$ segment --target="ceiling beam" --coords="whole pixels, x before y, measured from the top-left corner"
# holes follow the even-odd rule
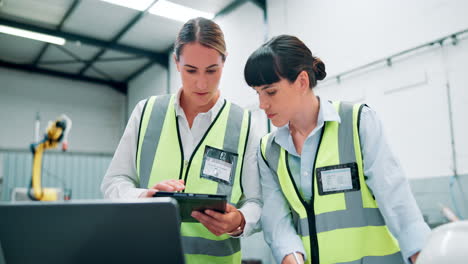
[[[218,18],[222,16],[224,16],[230,13],[239,7],[243,4],[249,1],[247,0],[236,0],[232,2],[217,13],[215,15],[214,19]]]
[[[67,60],[48,60],[39,62],[39,65],[43,65],[60,64],[67,64],[84,63],[88,62],[91,60],[80,59],[80,61],[79,61],[75,59],[71,59]],[[138,56],[132,56],[130,57],[121,57],[103,58],[99,58],[98,62],[107,62],[126,61],[139,60],[144,58],[146,57]]]
[[[121,37],[125,34],[137,23],[147,14],[149,10],[157,1],[158,0],[154,0],[145,10],[141,11],[140,11],[114,36],[110,42],[111,45],[116,44]],[[103,55],[106,51],[106,49],[101,49],[98,53],[94,55],[90,62],[86,63],[84,67],[79,71],[78,75],[83,75],[86,70],[99,59],[99,57]],[[166,63],[162,65],[166,67],[168,66],[167,57],[166,59]]]
[[[56,30],[61,30],[63,26],[63,25],[70,15],[72,14],[79,4],[81,0],[74,0],[74,1],[63,17],[59,24],[56,28],[58,29]],[[32,64],[36,66],[41,59],[45,52],[49,46],[49,43],[45,43],[43,47],[39,53],[34,60]]]
[[[265,12],[266,12],[266,0],[251,0],[251,2],[253,2],[255,4]]]
[[[64,53],[75,59],[78,62],[80,62],[84,64],[84,61],[78,56],[71,51],[61,46],[55,46]],[[109,81],[114,81],[111,76],[108,75],[108,74],[101,70],[93,66],[92,65],[92,69],[102,77]]]
[[[55,30],[43,27],[10,20],[4,18],[0,18],[0,24],[8,26],[64,38],[70,42],[78,42],[89,45],[98,47],[102,49],[90,60],[77,60],[85,63],[85,67],[80,70],[79,74],[66,73],[37,67],[37,65],[50,44],[46,44],[36,58],[33,65],[29,64],[19,64],[0,60],[0,66],[10,68],[31,72],[41,73],[53,76],[83,81],[110,86],[120,92],[127,94],[127,83],[149,68],[156,62],[167,69],[169,68],[169,55],[173,51],[173,46],[165,52],[155,52],[148,50],[117,43],[119,39],[133,27],[148,12],[149,8],[140,12],[123,28],[109,41],[105,41],[91,37],[73,33],[63,32],[61,29],[66,20],[73,12],[79,4],[81,0],[74,0],[74,1]],[[124,82],[120,82],[85,76],[82,74],[97,61],[107,49],[110,49],[143,57],[150,59],[150,61],[132,73]],[[216,14],[214,19],[227,15],[245,3],[250,1],[260,7],[266,15],[266,0],[235,0]],[[154,5],[155,0],[150,6]]]
[[[160,53],[147,50],[130,46],[127,45],[100,40],[95,38],[72,33],[65,32],[58,30],[50,29],[34,25],[27,24],[20,22],[18,22],[3,18],[0,18],[0,24],[21,29],[55,36],[64,38],[68,41],[73,42],[80,42],[83,44],[100,47],[101,48],[112,49],[118,51],[147,57],[164,66],[167,67],[168,65],[167,55],[164,53]]]
[[[81,81],[102,85],[106,85],[124,94],[128,93],[127,92],[127,83],[123,82],[110,81],[92,77],[84,76],[79,76],[75,74],[62,72],[48,69],[40,68],[30,64],[21,64],[0,60],[0,67],[4,67],[10,69],[14,69],[23,71],[43,74],[51,76]]]
[[[129,75],[125,81],[127,83],[128,83],[132,80],[137,76],[139,75],[151,67],[154,63],[153,61],[149,61]],[[167,68],[167,71],[169,71],[169,68]]]

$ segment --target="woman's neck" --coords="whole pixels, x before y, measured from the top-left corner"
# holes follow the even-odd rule
[[[193,122],[193,121],[198,114],[208,112],[216,103],[220,96],[219,89],[216,94],[207,104],[203,105],[197,105],[192,102],[191,101],[189,97],[185,96],[183,91],[181,92],[180,99],[180,105],[184,112],[188,122],[191,129]]]
[[[289,125],[290,129],[293,130],[300,135],[307,137],[313,130],[316,127],[320,105],[319,99],[312,93],[309,93],[299,105],[299,108],[296,115],[290,120]]]

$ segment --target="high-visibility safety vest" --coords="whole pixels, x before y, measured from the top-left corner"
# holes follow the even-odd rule
[[[263,137],[261,143],[261,150],[263,158],[278,179],[282,191],[291,209],[293,221],[297,234],[301,237],[307,256],[306,263],[321,264],[339,263],[368,264],[393,264],[404,263],[398,243],[388,230],[377,204],[365,181],[359,135],[359,125],[360,115],[363,105],[334,102],[334,106],[341,118],[341,123],[334,121],[327,121],[324,126],[316,155],[315,161],[310,161],[314,173],[312,198],[309,203],[304,200],[294,180],[289,167],[288,152],[274,141],[275,134],[271,133]],[[321,169],[332,166],[338,167],[344,164],[357,164],[356,183],[359,187],[353,191],[325,193],[319,189],[318,184],[322,184],[317,176]]]
[[[184,161],[183,149],[174,105],[175,95],[151,96],[147,101],[143,110],[138,139],[138,146],[136,160],[140,188],[150,188],[160,181],[172,179],[185,179],[185,192],[190,193],[218,194],[227,195],[229,204],[236,205],[240,199],[242,194],[241,179],[244,155],[250,127],[250,112],[226,101],[195,149],[188,161]],[[183,222],[181,228],[182,244],[186,261],[190,263],[241,263],[240,241],[236,238],[232,238],[228,235],[217,236],[213,234],[199,222]],[[238,154],[237,162],[232,168],[234,177],[232,185],[217,182],[200,177],[204,153],[207,146],[233,153]]]

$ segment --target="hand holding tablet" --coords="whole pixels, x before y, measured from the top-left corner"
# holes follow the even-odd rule
[[[226,212],[226,207],[227,199],[226,195],[200,194],[190,193],[186,193],[164,192],[159,191],[154,194],[153,197],[170,197],[176,200],[178,203],[182,222],[199,222],[191,216],[192,211],[196,211],[203,212],[208,209],[222,213]]]

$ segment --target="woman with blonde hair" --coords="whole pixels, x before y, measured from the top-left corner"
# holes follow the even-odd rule
[[[192,216],[200,222],[183,222],[181,228],[182,242],[187,263],[241,263],[241,257],[239,237],[254,232],[261,213],[261,196],[256,157],[256,149],[259,139],[251,128],[251,119],[250,112],[222,98],[219,89],[219,84],[227,54],[223,33],[215,22],[202,18],[195,18],[185,23],[179,33],[174,48],[174,60],[183,84],[176,95],[154,96],[142,101],[135,108],[101,186],[106,198],[152,197],[158,191],[180,192],[227,195],[229,203],[225,214],[209,210],[202,212],[193,212]],[[219,173],[202,169],[209,164],[220,168]]]

